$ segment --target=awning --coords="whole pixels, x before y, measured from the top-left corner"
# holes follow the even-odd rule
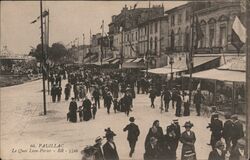
[[[218,80],[222,81],[239,82],[246,82],[246,72],[237,71],[225,70],[214,69],[210,69],[210,70],[203,71],[195,73],[192,74],[192,77],[195,78],[203,79]],[[189,77],[191,75],[187,74],[183,76],[185,77]]]
[[[115,60],[110,63],[112,64],[116,64],[120,62],[120,59],[115,59]]]
[[[132,62],[136,62],[136,63],[144,61],[143,60],[143,58],[137,58]]]
[[[123,68],[132,68],[130,69],[136,68],[141,69],[146,68],[145,64],[143,63],[139,63],[131,62],[129,63],[123,63]]]
[[[115,58],[109,58],[111,59],[105,60],[109,63],[110,63],[115,60],[117,59]]]
[[[126,63],[132,62],[136,59],[132,58],[134,59],[128,59],[127,58]]]
[[[195,69],[199,67],[200,66],[207,64],[208,64],[221,57],[215,56],[217,57],[193,57],[194,65],[193,69]],[[184,59],[180,59],[182,60],[176,60],[178,61],[174,62],[172,70],[173,73],[182,72],[183,72],[188,70],[186,64],[186,60]],[[151,69],[147,71],[150,73],[159,74],[163,75],[172,73],[171,72],[171,65],[167,65],[169,66],[165,66],[160,68]]]
[[[213,61],[221,57],[219,56],[210,56],[206,57],[200,56],[201,57],[196,56],[198,57],[193,57],[193,63],[194,61],[193,67],[195,68],[202,65]],[[187,70],[187,68],[186,59],[184,58],[180,59],[182,60],[178,60],[173,63],[173,68],[181,70]],[[170,68],[170,64],[168,67]]]
[[[164,75],[172,73],[171,72],[171,68],[165,67],[160,67],[162,68],[149,69],[148,72],[151,73],[156,74],[160,74]],[[176,69],[172,69],[172,71],[173,73],[182,71],[184,70]]]

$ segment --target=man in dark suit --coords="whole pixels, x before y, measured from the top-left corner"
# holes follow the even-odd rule
[[[232,135],[233,129],[233,125],[234,125],[231,119],[231,115],[228,113],[225,114],[226,122],[225,120],[224,125],[222,135],[225,140],[226,146],[226,150],[228,151],[231,147]]]
[[[129,113],[131,109],[132,103],[132,96],[130,95],[128,90],[127,90],[123,98],[123,104],[125,111],[125,112],[127,115],[128,117],[129,115]]]
[[[119,160],[119,158],[116,148],[116,146],[113,140],[113,137],[117,135],[112,131],[111,130],[110,128],[107,129],[105,129],[106,133],[105,137],[107,140],[108,141],[104,144],[103,148],[104,158],[106,160]]]
[[[196,107],[197,116],[200,116],[200,112],[201,106],[202,103],[205,99],[201,92],[201,90],[197,90],[197,92],[194,96],[194,103]]]
[[[169,107],[169,103],[171,99],[171,94],[169,90],[165,87],[161,97],[162,97],[162,98],[164,102],[165,112],[168,112]]]
[[[181,133],[180,126],[178,122],[178,119],[174,119],[172,124],[171,125],[167,127],[167,133],[173,133],[172,135],[174,136],[170,138],[172,138],[172,150],[176,158],[176,150],[177,150],[180,137]]]
[[[246,145],[246,141],[243,139],[239,139],[237,142],[237,143],[236,147],[232,150],[230,155],[229,160],[246,160],[247,158],[247,152],[245,147]]]
[[[219,141],[217,141],[215,145],[215,149],[214,147],[213,151],[210,152],[208,160],[225,160],[225,155],[224,146],[223,142]]]
[[[103,152],[101,146],[102,148],[102,138],[99,136],[98,136],[95,141],[97,143],[92,147],[95,147],[96,151],[94,155],[95,156],[95,160],[104,160]]]
[[[134,152],[136,143],[138,139],[139,134],[140,136],[140,131],[138,126],[135,124],[134,123],[135,119],[134,117],[130,117],[129,120],[131,123],[126,126],[123,130],[124,132],[127,131],[128,131],[128,134],[127,139],[129,143],[130,149],[129,157],[132,157],[132,155]]]
[[[214,119],[209,125],[207,128],[211,128],[210,129],[212,133],[211,134],[211,142],[210,140],[212,147],[213,148],[214,148],[217,141],[220,141],[222,136],[223,124],[221,120],[219,120],[219,114],[217,113],[215,114],[214,115]]]
[[[234,125],[233,125],[232,140],[232,148],[233,150],[236,146],[237,142],[240,138],[244,137],[243,124],[238,120],[238,116],[236,115],[232,115],[232,117],[231,117],[233,121]]]
[[[94,99],[94,101],[96,105],[96,107],[97,105],[99,109],[100,107],[100,94],[98,86],[97,88],[96,86],[92,94],[92,95]]]

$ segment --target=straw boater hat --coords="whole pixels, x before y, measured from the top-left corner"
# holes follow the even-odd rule
[[[189,128],[193,127],[193,124],[189,121],[185,122],[185,123],[183,127],[187,128],[185,127],[191,127]]]
[[[238,115],[235,114],[231,116],[232,119],[237,120],[238,120]]]
[[[240,147],[245,147],[246,145],[246,141],[245,140],[241,138],[241,139],[238,140],[237,143]]]
[[[99,135],[95,140],[96,143],[103,140]]]

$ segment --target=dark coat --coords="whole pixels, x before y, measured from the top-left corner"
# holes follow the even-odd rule
[[[210,130],[211,128],[212,135],[216,136],[220,136],[221,138],[223,127],[223,122],[222,121],[218,119],[214,119],[210,125]]]
[[[70,103],[69,110],[69,121],[72,122],[77,122],[77,103],[75,101],[71,101]]]
[[[125,104],[123,104],[126,110],[130,108],[132,104],[132,96],[128,95],[126,95],[123,97],[123,101],[121,101]]]
[[[233,126],[232,139],[236,139],[237,140],[243,137],[244,137],[243,124],[241,122],[237,121],[236,121]]]
[[[170,131],[174,131],[175,135],[172,139],[173,139],[173,145],[176,151],[176,148],[177,150],[179,140],[181,135],[180,125],[178,124],[171,124],[171,125],[167,127],[167,133],[172,132]]]
[[[97,144],[96,144],[92,147],[95,147],[96,151],[95,156],[95,160],[104,160],[104,158],[101,147]]]
[[[194,132],[192,131],[190,131],[190,135],[188,135],[187,131],[185,131],[181,134],[180,141],[182,143],[183,143],[182,149],[182,153],[181,158],[182,160],[184,159],[184,155],[186,152],[187,151],[193,151],[191,152],[195,153],[195,148],[194,144],[196,140],[196,137]]]
[[[243,156],[242,156],[239,151],[237,146],[236,148],[231,151],[230,155],[229,160],[246,160],[247,158],[246,153],[247,153],[245,149],[244,154]]]
[[[128,124],[123,130],[124,131],[128,131],[128,133],[127,140],[130,141],[137,141],[138,139],[139,134],[140,136],[140,131],[138,126],[136,124],[132,123]]]
[[[233,122],[230,120],[228,120],[224,122],[223,133],[222,131],[223,138],[227,139],[232,137],[233,127]]]
[[[223,150],[221,155],[220,156],[217,150],[215,148],[214,150],[210,152],[208,159],[209,160],[225,160],[225,153]]]
[[[151,137],[155,137],[158,141],[159,142],[164,142],[162,141],[163,137],[163,131],[161,127],[157,127],[157,132],[155,133],[153,133],[152,128],[152,126],[149,130],[145,140],[145,144],[144,142],[145,147],[145,149],[148,144],[149,144],[150,140]]]
[[[87,121],[91,119],[92,118],[91,107],[91,101],[89,99],[85,99],[82,104],[83,108],[84,121]]]
[[[171,94],[169,90],[164,90],[162,94],[164,102],[165,101],[170,101],[171,99]]]
[[[204,99],[205,99],[204,96],[200,93],[196,93],[194,96],[194,104],[201,104]]]
[[[113,143],[115,148],[111,148],[113,147],[108,143],[110,142],[106,142],[103,147],[104,156],[105,160],[119,160],[119,157],[116,149],[116,145]]]
[[[162,158],[168,160],[172,160],[176,159],[176,139],[173,137],[168,136],[170,135],[164,135],[163,139],[163,143]]]
[[[150,143],[148,143],[145,148],[144,160],[156,160],[160,159],[160,153],[159,146],[157,145],[153,148]]]

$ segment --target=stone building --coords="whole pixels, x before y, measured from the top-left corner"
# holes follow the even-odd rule
[[[235,48],[231,44],[231,37],[232,25],[236,15],[241,19],[245,19],[241,14],[240,5],[240,1],[236,2],[222,2],[216,1],[214,2],[190,2],[186,4],[176,7],[165,12],[168,14],[169,20],[168,29],[169,27],[168,44],[168,50],[176,52],[186,52],[190,50],[191,44],[191,24],[194,16],[198,16],[198,20],[201,26],[201,29],[203,33],[203,39],[198,42],[198,46],[197,53],[212,53],[231,52],[235,53]]]
[[[152,67],[160,67],[164,65],[166,65],[167,59],[165,58],[167,58],[165,54],[168,41],[167,37],[168,35],[168,28],[167,30],[168,24],[168,17],[166,16],[163,16],[159,17],[153,18],[140,24],[139,25],[139,56],[146,56],[152,61],[149,63],[152,63]]]
[[[132,58],[137,57],[139,53],[138,44],[139,35],[138,34],[138,24],[148,20],[148,14],[150,11],[151,17],[158,17],[164,15],[164,8],[161,4],[161,6],[154,6],[151,8],[136,8],[130,9],[125,5],[126,6],[122,9],[120,14],[112,16],[112,21],[109,25],[109,31],[108,33],[113,43],[111,44],[114,48],[119,50],[118,52],[124,54],[122,55],[126,58]],[[119,40],[121,40],[120,42],[119,44]]]
[[[240,13],[241,12],[240,7],[240,3],[238,2],[227,2],[229,3],[223,2],[213,2],[215,3],[210,3],[206,8],[196,11],[195,14],[199,15],[199,23],[200,21],[202,31],[204,35],[203,39],[199,42],[198,48],[203,49],[212,49],[212,53],[213,52],[213,48],[220,48],[220,52],[222,52],[229,53],[227,52],[235,53],[236,49],[232,46],[231,41],[232,27],[235,17],[237,16],[241,19],[243,18]]]

